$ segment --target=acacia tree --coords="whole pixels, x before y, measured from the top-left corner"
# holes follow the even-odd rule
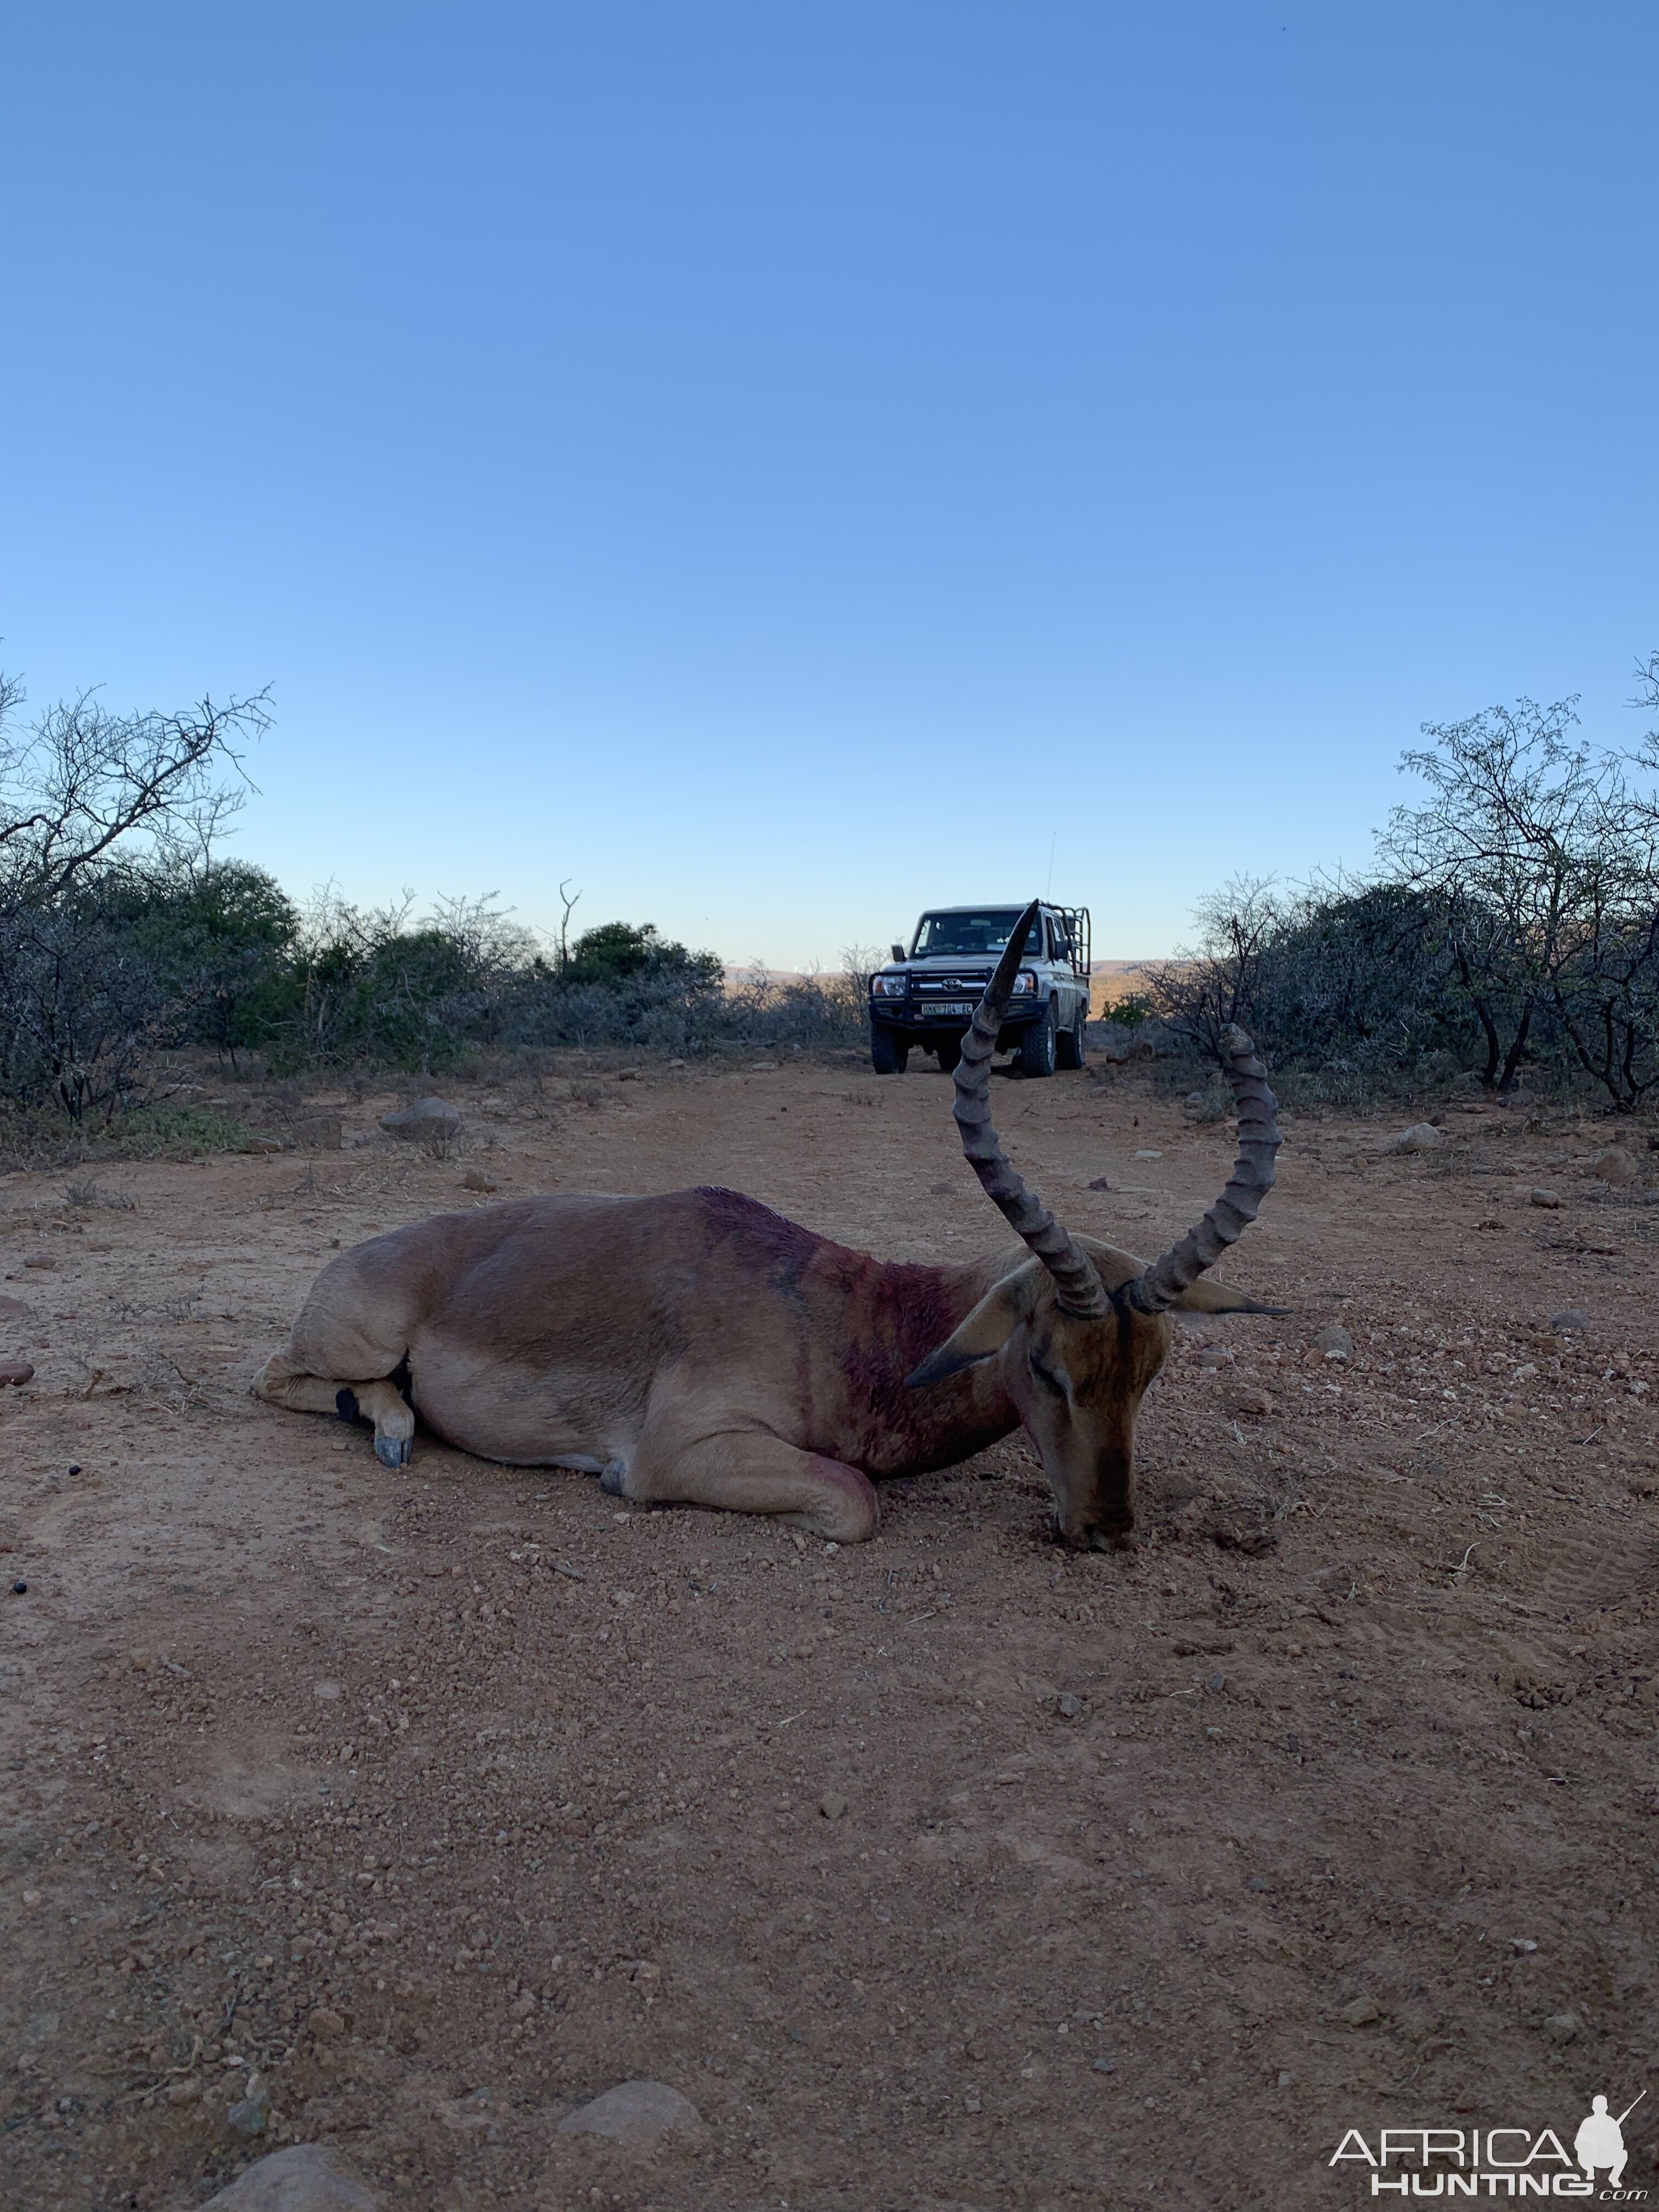
[[[1650,786],[1632,786],[1614,769],[1590,866],[1583,874],[1576,939],[1564,973],[1554,981],[1553,1004],[1559,1024],[1580,1066],[1603,1085],[1616,1104],[1628,1109],[1659,1082],[1659,802]],[[1659,710],[1659,651],[1637,665],[1638,692],[1632,706]],[[1634,762],[1650,775],[1659,772],[1659,728],[1650,729]]]
[[[1196,909],[1200,941],[1151,973],[1149,994],[1152,1006],[1169,1028],[1206,1054],[1219,1055],[1221,1031],[1233,1023],[1252,1030],[1256,1026],[1263,961],[1283,924],[1283,900],[1269,879],[1236,877]]]
[[[1582,1063],[1608,1079],[1585,1045],[1584,988],[1606,981],[1610,956],[1651,889],[1651,871],[1620,762],[1574,738],[1576,699],[1541,708],[1526,698],[1455,723],[1422,726],[1433,747],[1407,752],[1401,763],[1430,787],[1425,805],[1395,810],[1378,850],[1402,883],[1435,902],[1456,981],[1485,1040],[1484,1085],[1507,1093],[1534,1045],[1537,1027],[1554,1017]]]
[[[138,1060],[164,1031],[167,994],[152,959],[128,927],[134,906],[193,856],[204,860],[222,824],[241,802],[242,747],[270,726],[266,694],[216,704],[210,698],[180,714],[112,714],[91,692],[54,706],[21,728],[21,683],[0,677],[0,1094],[23,1103],[52,1097],[73,1120],[100,1103],[112,1108],[131,1091]]]
[[[1451,994],[1440,917],[1431,899],[1401,884],[1323,879],[1289,890],[1243,878],[1230,884],[1198,909],[1202,937],[1177,960],[1152,971],[1149,1010],[1206,1054],[1215,1049],[1221,1027],[1235,1020],[1272,1054],[1322,1068],[1410,1067],[1431,1053],[1462,1054],[1471,1036],[1465,1007]]]

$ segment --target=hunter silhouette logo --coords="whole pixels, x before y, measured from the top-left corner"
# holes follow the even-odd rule
[[[1366,2169],[1370,2197],[1565,2197],[1629,2203],[1646,2201],[1649,2191],[1623,2185],[1628,2154],[1622,2127],[1647,2094],[1644,2089],[1616,2117],[1610,2112],[1607,2094],[1596,2094],[1568,2149],[1555,2129],[1505,2125],[1487,2129],[1386,2127],[1379,2131],[1373,2144],[1360,2128],[1349,2128],[1328,2162],[1331,2167],[1356,2165]]]
[[[1608,2115],[1608,2097],[1598,2094],[1593,2098],[1592,2112],[1581,2123],[1574,2140],[1574,2156],[1586,2177],[1593,2180],[1597,2168],[1608,2167],[1607,2185],[1615,2190],[1621,2186],[1627,2154],[1623,2141],[1622,2124],[1646,2094],[1644,2090],[1616,2119]]]

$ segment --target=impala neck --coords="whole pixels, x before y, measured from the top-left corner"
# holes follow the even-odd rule
[[[846,1390],[847,1449],[841,1455],[871,1474],[917,1473],[957,1462],[1013,1430],[1019,1418],[1000,1381],[999,1362],[991,1359],[943,1382],[916,1389],[906,1388],[906,1377],[948,1338],[1010,1264],[1006,1253],[958,1266],[930,1266],[868,1261],[868,1273],[854,1301],[842,1362]]]

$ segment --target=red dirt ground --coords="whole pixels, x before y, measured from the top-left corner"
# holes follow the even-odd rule
[[[434,1160],[372,1134],[385,1099],[345,1103],[344,1152],[106,1168],[75,1204],[60,1172],[0,1183],[0,1355],[27,1348],[36,1380],[0,1399],[0,1593],[7,1777],[0,1846],[0,2201],[33,2209],[189,2206],[277,2143],[327,2140],[399,2205],[824,2211],[1347,2205],[1371,2200],[1364,2166],[1328,2164],[1349,2127],[1576,2127],[1596,2091],[1637,2107],[1626,2185],[1653,2186],[1656,1822],[1652,1192],[1584,1174],[1605,1133],[1448,1108],[1442,1152],[1380,1158],[1393,1126],[1291,1121],[1278,1188],[1225,1273],[1297,1314],[1184,1333],[1140,1428],[1144,1540],[1137,1556],[1062,1556],[1044,1540],[1044,1483],[1018,1438],[947,1474],[888,1487],[878,1539],[841,1552],[743,1517],[619,1511],[591,1480],[495,1469],[422,1437],[409,1470],[380,1469],[364,1433],[256,1404],[247,1387],[334,1245],[487,1194],[462,1188],[483,1169],[501,1192],[733,1184],[842,1241],[902,1259],[993,1249],[1004,1235],[958,1155],[939,1075],[876,1080],[844,1056],[758,1070],[562,1074],[457,1093],[471,1133],[461,1158]],[[1229,1141],[1126,1073],[994,1085],[1010,1152],[1069,1222],[1151,1254],[1196,1218],[1225,1177]],[[636,2076],[681,2089],[704,2124],[648,2154],[555,2131],[572,2106]],[[257,2140],[227,2122],[255,2070],[271,2112]],[[1314,1346],[1333,1323],[1352,1333],[1351,1358]]]

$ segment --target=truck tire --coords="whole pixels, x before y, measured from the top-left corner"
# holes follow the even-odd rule
[[[1054,1007],[1052,1000],[1041,1017],[1026,1030],[1019,1049],[1022,1071],[1027,1077],[1049,1077],[1054,1073],[1057,1063],[1057,1028]]]
[[[877,1074],[892,1074],[904,1072],[908,1061],[908,1044],[900,1035],[878,1025],[872,1025],[871,1055],[872,1069]]]
[[[1064,1069],[1080,1069],[1085,1066],[1086,1056],[1086,1006],[1080,1001],[1073,1020],[1067,1029],[1059,1034],[1057,1040],[1058,1066]]]
[[[946,1073],[952,1073],[959,1063],[962,1056],[961,1040],[955,1038],[940,1040],[935,1049],[940,1070]]]

